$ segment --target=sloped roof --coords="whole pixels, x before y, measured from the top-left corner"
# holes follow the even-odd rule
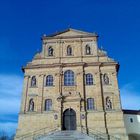
[[[140,110],[130,110],[124,109],[123,112],[125,114],[131,114],[140,115]]]
[[[75,36],[80,37],[85,36],[89,36],[93,37],[91,36],[97,37],[99,36],[95,33],[91,33],[83,31],[70,28],[67,29],[59,32],[56,32],[56,33],[49,35],[44,35],[43,38],[48,38],[55,37],[53,38],[62,37],[69,37],[72,36],[70,37]]]

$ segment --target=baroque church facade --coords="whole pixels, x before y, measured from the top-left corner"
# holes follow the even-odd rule
[[[67,30],[50,35],[44,35],[42,38],[42,48],[41,52],[36,54],[31,62],[27,63],[26,67],[23,67],[24,77],[24,82],[22,96],[21,106],[19,115],[18,126],[16,134],[15,139],[20,139],[20,137],[28,134],[37,132],[43,129],[47,133],[54,130],[70,130],[83,131],[88,134],[90,131],[94,130],[101,133],[106,135],[108,138],[112,136],[117,137],[121,140],[127,140],[126,131],[124,125],[123,113],[121,107],[120,95],[119,90],[117,76],[119,68],[119,63],[108,57],[106,52],[98,48],[97,42],[98,40],[98,35],[95,33],[90,33],[77,30],[73,29],[67,29]]]

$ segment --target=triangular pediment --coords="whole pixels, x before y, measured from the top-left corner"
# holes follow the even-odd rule
[[[94,33],[85,32],[83,31],[74,29],[68,28],[70,29],[63,30],[65,31],[57,32],[54,34],[47,36],[50,37],[65,37],[78,36],[98,36]]]

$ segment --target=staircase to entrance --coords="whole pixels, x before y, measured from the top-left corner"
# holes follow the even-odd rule
[[[62,131],[57,129],[59,128],[56,128],[50,131],[48,131],[48,127],[44,128],[43,128],[39,130],[34,131],[30,133],[20,136],[16,136],[15,139],[16,140],[121,140],[120,138],[109,135],[109,136],[104,133],[101,132],[96,130],[90,129],[88,129],[88,135],[86,129],[87,128],[82,128],[81,131],[73,130],[68,130]]]
[[[57,131],[57,132],[50,134],[50,135],[38,137],[36,140],[95,140],[95,139],[90,137],[85,134],[81,133],[77,131]]]

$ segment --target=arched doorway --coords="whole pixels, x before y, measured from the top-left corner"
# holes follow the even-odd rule
[[[66,109],[63,114],[63,130],[76,130],[76,112],[72,109]]]

